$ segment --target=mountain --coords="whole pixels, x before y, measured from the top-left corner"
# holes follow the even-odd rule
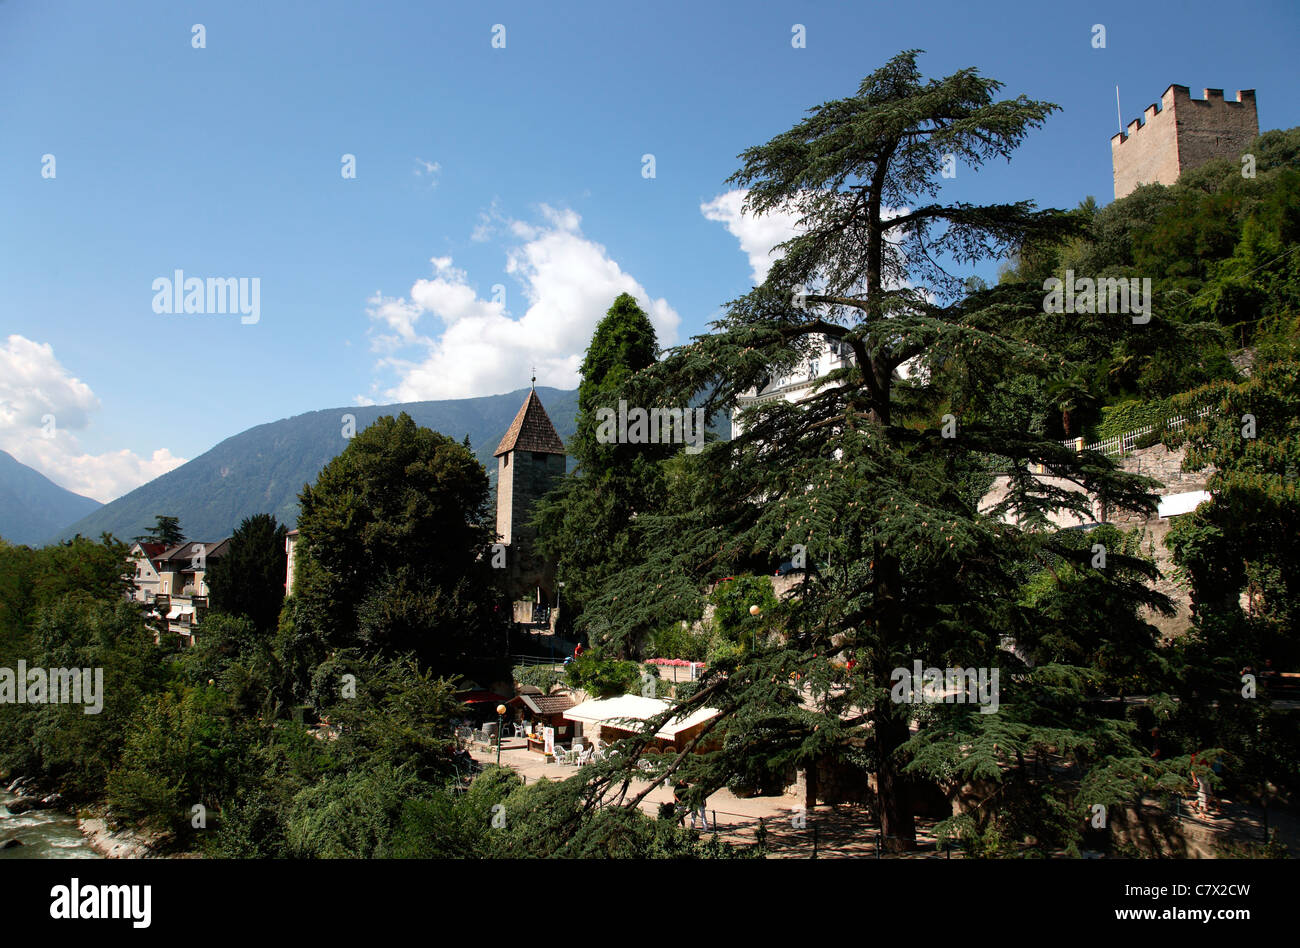
[[[99,502],[62,488],[31,467],[23,464],[4,451],[0,451],[0,537],[16,545],[39,545],[58,531],[102,506]]]
[[[293,527],[298,513],[298,495],[305,483],[314,481],[321,468],[345,448],[343,415],[354,415],[357,433],[381,416],[407,412],[417,423],[459,440],[468,435],[471,446],[495,483],[496,463],[492,454],[527,396],[527,388],[509,394],[454,400],[417,402],[379,406],[352,406],[311,412],[254,427],[229,438],[198,457],[88,514],[67,527],[73,516],[52,524],[38,539],[65,539],[77,534],[97,539],[105,530],[123,541],[144,533],[158,514],[176,516],[187,537],[213,540],[229,536],[245,517],[264,512]],[[559,435],[567,441],[576,430],[577,392],[538,387],[538,393]]]

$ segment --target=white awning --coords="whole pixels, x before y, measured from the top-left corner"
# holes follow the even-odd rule
[[[669,710],[670,706],[667,701],[634,695],[624,695],[613,698],[586,701],[562,713],[565,719],[576,722],[602,725],[635,733],[641,731],[645,722]],[[655,737],[671,740],[681,733],[720,714],[717,709],[701,708],[685,718],[673,718],[655,733]]]
[[[169,620],[178,618],[182,612],[182,607],[178,605],[173,605],[170,610],[167,616]]]
[[[1211,499],[1210,493],[1204,490],[1160,496],[1158,504],[1158,517],[1165,518],[1189,513],[1195,510],[1198,505]]]

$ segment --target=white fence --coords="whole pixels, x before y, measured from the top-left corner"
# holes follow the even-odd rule
[[[1149,425],[1100,441],[1082,445],[1082,439],[1071,439],[1060,442],[1065,446],[1079,450],[1096,451],[1108,456],[1117,457],[1122,456],[1132,451],[1138,442],[1146,436],[1159,431],[1179,431],[1187,424],[1187,416],[1177,416],[1153,425]],[[1210,412],[1210,408],[1206,407],[1195,413],[1194,417],[1198,419],[1206,417]]]

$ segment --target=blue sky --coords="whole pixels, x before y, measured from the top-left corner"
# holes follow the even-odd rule
[[[1115,84],[1128,122],[1169,85],[1257,89],[1262,129],[1300,125],[1294,58],[1300,14],[1296,3],[893,3],[563,4],[47,2],[0,0],[0,362],[0,446],[66,487],[106,501],[253,425],[321,407],[480,395],[524,387],[534,363],[541,383],[569,388],[594,323],[623,289],[639,296],[668,344],[687,340],[752,284],[782,223],[737,220],[726,183],[742,150],[790,127],[809,106],[854,93],[861,78],[903,48],[919,47],[928,77],[971,66],[1005,83],[1004,95],[1026,94],[1063,107],[1007,164],[962,170],[944,186],[944,199],[984,202],[1034,199],[1041,206],[1071,207],[1088,195],[1111,199],[1110,137],[1116,130]],[[188,276],[259,278],[260,317],[154,313],[152,282],[179,269]],[[807,48],[791,47],[792,25],[805,25]],[[1106,48],[1092,48],[1093,23],[1106,26]],[[505,48],[492,48],[494,24],[505,26]],[[346,154],[355,155],[355,179],[340,174]],[[205,48],[194,48],[192,25],[203,24]],[[643,177],[644,154],[654,155],[655,177]],[[54,155],[54,177],[43,177],[44,155]]]

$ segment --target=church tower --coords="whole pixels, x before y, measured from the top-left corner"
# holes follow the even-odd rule
[[[534,388],[530,392],[494,453],[498,463],[497,480],[496,533],[507,549],[508,587],[512,599],[536,599],[540,591],[543,605],[554,601],[554,565],[544,562],[534,549],[535,533],[528,525],[536,501],[553,488],[566,472],[566,459],[564,447]]]

